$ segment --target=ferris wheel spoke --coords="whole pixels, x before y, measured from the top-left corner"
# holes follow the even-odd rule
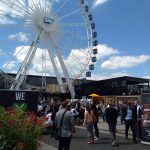
[[[82,52],[85,56],[89,56],[88,55],[87,51],[89,50],[81,49],[80,50],[81,54]]]
[[[41,12],[40,8],[36,6],[35,2],[32,0],[31,1],[31,5],[33,6],[28,5],[29,9],[28,10],[28,15],[26,16],[32,17],[33,15],[34,14],[37,16],[39,15],[37,13],[38,13]],[[35,14],[34,12],[35,12],[36,12]]]
[[[15,14],[7,11],[1,10],[0,11],[1,12],[3,13],[0,13],[0,16],[7,17],[9,17],[13,19],[13,17],[11,15],[18,17],[23,17],[21,15]],[[5,14],[7,15],[4,15]]]
[[[80,64],[80,62],[79,61],[77,62],[77,60],[73,60],[73,62],[70,63],[72,64],[72,67],[71,67],[72,69],[71,69],[71,72],[73,71],[75,75],[76,74],[75,76],[78,75],[75,73],[77,70],[81,70],[81,68],[83,68],[83,67],[81,67],[81,66],[84,66]],[[74,59],[74,57],[71,56]],[[71,66],[71,65],[70,66]],[[80,67],[79,67],[80,66]]]
[[[31,8],[26,10],[25,8],[24,10],[25,5],[24,5],[19,1],[17,2],[21,5],[19,6],[14,3],[13,4],[14,6],[19,7],[19,9],[24,11],[25,15],[31,15],[34,11],[34,9],[29,5],[28,4],[28,8]],[[24,4],[25,4],[25,3],[24,2]],[[21,6],[23,7],[20,7]],[[19,12],[20,14],[20,11]]]
[[[66,27],[71,26],[72,27],[76,27],[85,26],[85,23],[59,23],[61,26]]]
[[[43,6],[44,11],[48,11],[47,10],[46,4],[47,6],[46,1],[46,0],[44,1],[46,2],[42,2],[44,3],[44,8]]]
[[[71,66],[67,60],[64,60],[66,65],[67,67],[68,65],[68,70],[70,73],[72,77],[75,77],[76,75],[74,71]],[[71,71],[69,71],[69,70],[70,70]]]
[[[59,13],[59,12],[65,5],[68,1],[69,0],[64,0],[62,4],[60,6],[55,12],[55,14]]]
[[[41,1],[38,2],[39,8],[39,10],[37,7],[37,11],[38,9],[40,14],[42,11],[43,11]],[[34,0],[32,0],[32,1],[33,1]],[[36,8],[36,5],[35,6]]]
[[[84,65],[83,61],[82,63],[81,61],[72,51],[71,55],[72,53],[71,57],[75,58],[75,62],[77,63],[81,63],[79,64]]]
[[[86,59],[86,63],[81,62],[81,58],[80,60],[77,55],[72,52],[72,53],[71,57],[75,58],[77,65],[79,63],[83,66],[80,68],[84,69],[85,67],[86,65],[87,67],[88,62],[89,64],[90,59]],[[87,58],[87,57],[86,56],[86,58]]]
[[[54,5],[55,1],[56,0],[49,0],[50,5],[50,9],[52,9]]]
[[[62,28],[62,31],[64,31],[65,35],[73,37],[75,37],[79,38],[83,40],[87,40],[87,36],[84,36],[73,31],[70,31],[64,28]]]
[[[25,7],[29,7],[25,10],[24,8],[25,14],[25,15],[29,15],[28,16],[32,15],[32,14],[34,11],[33,6],[32,8],[29,4],[28,6]],[[19,5],[22,5],[23,8],[25,6],[19,1],[17,1],[21,4]],[[32,1],[33,0],[31,0],[31,1]],[[29,9],[28,10],[28,8],[29,8]]]
[[[78,50],[83,57],[84,55],[84,58],[88,57],[89,55],[88,51],[88,47],[83,49],[81,48],[78,49]],[[68,44],[66,44],[68,47],[68,48],[66,47],[65,49],[69,49],[69,47],[70,46],[72,45],[71,40],[72,38],[69,36],[67,36],[66,42],[67,40]],[[74,55],[75,59],[76,57],[77,62],[80,62],[82,60],[78,59],[79,58],[75,55],[77,54],[74,54],[73,49],[70,54]],[[82,39],[81,35],[78,36],[79,41],[83,41],[83,37]],[[74,36],[73,35],[73,37],[74,37]]]
[[[25,15],[31,15],[32,14],[34,10],[33,7],[32,8],[29,4],[27,7],[26,5],[27,9],[24,9],[25,13]],[[19,5],[22,5],[22,7],[26,6],[24,5],[19,1],[17,1],[21,4]],[[28,9],[29,8],[31,9]]]
[[[76,59],[75,63],[77,64],[73,66],[72,67],[66,59],[65,61],[68,66],[69,66],[70,70],[71,73],[74,78],[78,78],[81,74],[81,72],[83,72],[84,69],[85,71],[85,65],[81,65],[79,62],[78,63]],[[77,72],[79,69],[80,71],[77,73]],[[73,62],[72,61],[72,63],[73,63]],[[81,71],[81,70],[82,70],[83,71]]]
[[[87,55],[87,50],[86,49],[78,48],[78,51],[80,51],[80,53],[86,57],[88,54]],[[69,43],[66,45],[71,46],[72,45],[71,41],[71,37],[70,36],[66,36],[68,37],[66,41]],[[81,36],[80,34],[78,37],[78,38],[81,43],[84,39],[81,37]],[[71,53],[75,55],[72,50]]]
[[[22,50],[26,47],[24,46],[11,58],[5,66],[4,65],[2,69],[5,69],[15,58],[21,51],[24,51]]]
[[[25,15],[29,15],[32,14],[29,10],[29,9],[23,9],[24,10],[25,14]],[[20,1],[17,1],[21,4],[19,5],[23,5],[21,6],[24,8],[25,4],[24,6]],[[29,5],[25,7],[27,7],[31,9],[30,10],[33,8],[31,7]]]
[[[25,7],[21,7],[17,5],[13,2],[1,0],[0,1],[1,2],[6,6],[10,8],[20,14],[21,13],[19,12],[23,10],[25,13],[29,13],[23,8]],[[13,6],[17,7],[15,8],[13,7]],[[17,9],[16,8],[18,8],[19,8],[19,10]],[[21,3],[21,5],[22,5],[22,4]],[[22,15],[21,14],[21,16],[22,16]]]
[[[65,18],[69,17],[77,13],[82,9],[80,8],[78,9],[73,11],[68,13],[69,14],[63,15],[65,16],[61,16],[55,19],[60,20],[61,20]]]

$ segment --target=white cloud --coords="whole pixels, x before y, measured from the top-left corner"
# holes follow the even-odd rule
[[[123,71],[121,72],[112,73],[112,76],[111,74],[109,78],[113,78],[125,76],[132,76],[125,71]]]
[[[72,75],[69,77],[76,77],[74,76],[78,74],[81,69],[82,68],[80,67],[85,67],[83,66],[87,64],[87,61],[85,55],[87,52],[86,48],[82,53],[81,50],[75,49],[74,50],[73,49],[65,60],[65,62],[69,72]],[[33,60],[31,67],[29,72],[33,74],[41,75],[43,71],[42,64],[42,62],[44,67],[45,62],[44,64],[42,58],[43,53],[45,56],[45,49],[42,49],[38,48]],[[29,46],[25,46],[23,49],[23,46],[19,46],[21,47],[17,47],[15,53],[17,62],[21,64],[23,60],[24,60],[27,53],[30,47]],[[46,72],[50,74],[55,75],[53,67],[51,62],[47,50],[46,53]],[[55,58],[56,63],[61,75],[63,76],[62,74],[62,70],[60,66],[60,63],[58,62],[58,58]],[[85,68],[83,68],[84,71]],[[85,77],[85,74],[84,75]]]
[[[105,44],[100,45],[100,43],[97,47],[98,51],[98,54],[96,55],[97,59],[99,59],[103,58],[107,56],[111,56],[112,55],[117,54],[120,52],[118,50],[114,49],[111,47],[109,47]]]
[[[9,18],[8,18],[4,16],[0,16],[0,25],[6,25],[10,24],[15,25],[17,23],[15,22]]]
[[[70,71],[72,72],[76,72],[75,73],[79,72],[80,66],[81,66],[80,64],[82,63],[86,65],[86,63],[88,63],[86,58],[85,56],[85,52],[87,52],[87,49],[84,49],[84,53],[81,52],[81,50],[72,50],[71,52],[75,53],[76,57],[77,55],[79,60],[75,62],[74,58],[68,60],[68,59],[66,60],[70,63],[68,64],[71,64],[71,68],[74,68]],[[119,54],[119,51],[118,50],[108,46],[105,44],[100,44],[97,46],[98,52],[97,56],[96,54],[97,62],[101,60],[100,59],[111,56],[117,54]],[[84,77],[85,77],[85,73],[83,73],[81,77],[81,78]],[[86,69],[87,70],[88,68],[88,64]],[[70,52],[70,54],[69,57],[71,54]],[[90,62],[89,65],[91,62],[90,60]],[[79,62],[79,66],[78,64]]]
[[[150,76],[144,76],[143,78],[149,79],[150,81]]]
[[[101,80],[114,78],[118,77],[127,76],[131,76],[125,71],[120,72],[114,73],[110,75],[106,75],[98,74],[100,75],[94,74],[92,74],[92,76],[87,78],[87,79],[92,80],[97,80],[95,81]]]
[[[72,49],[70,53],[66,59],[65,58],[65,63],[69,72],[71,78],[73,78],[82,70],[80,69],[84,70],[83,75],[80,77],[85,77],[85,72],[88,68],[88,60],[86,55],[88,55],[88,53],[87,49]],[[41,75],[43,71],[42,65],[43,61],[42,59],[42,55],[45,54],[45,49],[42,49],[38,48],[34,58],[29,72],[33,74]],[[97,56],[96,54],[97,60],[98,61],[105,57],[111,56],[119,53],[118,50],[114,49],[103,44],[104,45],[99,45],[97,46],[98,52]],[[29,46],[25,46],[24,49],[23,46],[19,46],[21,47],[17,47],[15,53],[17,62],[21,64],[22,61],[24,60],[27,53],[30,47]],[[49,57],[47,50],[46,53],[46,73],[49,73],[49,75],[55,75],[52,64]],[[58,58],[54,58],[57,63],[57,65],[62,76],[62,70],[60,66],[60,63],[58,63]],[[19,54],[16,53],[20,52],[19,53]],[[87,67],[87,69],[84,68]],[[22,49],[23,47],[23,50],[20,49]],[[91,62],[91,59],[90,60]]]
[[[99,61],[99,59],[110,56],[109,60],[103,62],[101,66],[103,68],[107,69],[111,69],[126,68],[136,66],[149,60],[150,60],[150,56],[146,55],[134,56],[114,56],[114,55],[119,53],[119,51],[110,47],[109,47],[106,45],[98,45],[97,49],[98,47],[97,61]],[[46,59],[45,56],[45,49],[42,49],[38,48],[36,52],[32,63],[29,69],[29,74],[40,75],[42,75],[44,69],[46,71],[46,75],[55,76],[55,73],[51,62],[48,53],[46,49]],[[78,74],[80,70],[82,65],[86,65],[87,59],[85,56],[85,53],[87,53],[87,49],[81,50],[77,49],[73,49],[65,60],[67,60],[65,62],[67,66],[69,69],[68,70],[71,78]],[[21,63],[24,59],[30,47],[31,46],[25,46],[24,48],[22,47],[24,46],[19,46],[21,47],[17,47],[14,55],[17,54],[16,57],[17,65],[21,64]],[[87,79],[89,79],[98,80],[111,78],[114,77],[124,76],[128,76],[128,73],[124,71],[125,72],[120,72],[114,73],[111,75],[103,74],[105,75],[93,75],[92,73],[92,77]],[[59,69],[61,76],[63,76],[62,74],[62,70],[59,63],[58,62],[58,58],[55,58],[55,60]],[[85,77],[85,71],[83,75],[82,77]],[[46,63],[46,69],[45,69],[45,66],[44,66]],[[82,52],[83,50],[84,52],[84,53]],[[42,61],[45,60],[44,62]],[[43,68],[42,66],[43,63]],[[42,57],[43,55],[43,59]]]
[[[9,34],[8,39],[12,40],[16,40],[22,42],[27,43],[29,39],[28,40],[28,35],[30,34],[26,34],[22,32],[20,32],[19,33],[12,35],[10,35]]]
[[[20,63],[23,62],[24,59],[30,47],[28,46],[23,47],[25,46],[20,46],[18,47],[17,47],[15,51],[14,56],[16,56],[16,60]]]
[[[43,49],[37,48],[35,55],[29,69],[28,74],[41,75],[43,75],[41,74],[45,72],[43,71],[46,71],[46,75],[50,75],[55,73],[54,72],[49,56],[47,50],[46,53],[46,57],[45,54],[45,49]],[[15,51],[14,56],[16,55],[16,59],[19,64],[21,64],[25,58],[26,55],[30,47],[31,46],[24,46],[26,47],[20,46],[18,47],[17,47]],[[45,70],[45,66],[46,64],[46,68]]]
[[[71,51],[66,60],[67,62],[66,64],[70,67],[68,67],[70,72],[73,74],[76,74],[79,73],[79,72],[81,68],[81,66],[83,66],[83,70],[85,69],[84,66],[87,66],[88,68],[88,61],[87,57],[84,56],[88,55],[88,53],[87,49],[75,49],[71,50]],[[97,60],[97,61],[105,57],[111,56],[112,55],[120,53],[118,51],[118,50],[112,48],[107,46],[106,44],[102,44],[101,46],[100,44],[97,46],[98,52],[97,56],[96,54]],[[91,58],[89,62],[91,63]],[[82,75],[85,76],[85,74]],[[73,76],[75,75],[71,75]]]
[[[89,67],[88,66],[87,57],[84,56],[86,56],[88,52],[87,49],[73,49],[65,60],[65,63],[67,67],[71,77],[75,77],[75,75],[77,75],[81,69],[81,67],[83,67],[82,69],[85,70],[85,66]],[[42,69],[42,53],[43,49],[38,48],[33,61],[32,69],[30,69],[30,72],[39,74],[40,73],[41,75]],[[99,45],[97,46],[98,50],[98,54],[96,55],[97,59],[98,60],[102,58],[107,57],[116,54],[120,53],[117,51],[119,50],[114,49],[103,44],[104,45]],[[29,46],[26,46],[17,56],[17,61],[21,63],[24,59],[29,48]],[[45,64],[49,65],[46,67],[50,69],[48,70],[52,70],[51,73],[54,74],[54,71],[51,63],[49,57],[48,58]],[[57,63],[58,68],[60,69],[61,74],[62,76],[62,70],[60,68],[61,68],[57,58],[55,58],[55,60]],[[18,47],[15,54],[19,52],[22,47]],[[85,72],[84,72],[82,77],[85,77]],[[48,56],[48,52],[45,53],[47,53],[46,55]]]
[[[136,66],[145,62],[149,60],[150,60],[150,56],[148,55],[141,55],[139,56],[114,56],[109,58],[109,60],[105,61],[101,64],[101,68],[108,69],[115,69],[124,68],[128,68]]]
[[[12,69],[14,66],[15,68],[15,66],[17,62],[15,61],[10,61],[12,62],[7,62],[2,65],[3,68],[7,67],[5,68],[9,69]]]
[[[93,4],[93,9],[94,9],[98,6],[103,4],[107,2],[109,0],[95,0]]]

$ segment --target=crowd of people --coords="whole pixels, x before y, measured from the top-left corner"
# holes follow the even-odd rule
[[[61,126],[61,138],[59,138],[59,146],[58,150],[69,150],[72,135],[75,131],[75,124],[82,125],[86,127],[87,134],[88,144],[94,144],[96,140],[99,140],[100,132],[99,134],[98,124],[100,117],[103,119],[103,122],[107,122],[109,130],[112,136],[112,146],[118,146],[118,143],[116,137],[116,128],[118,117],[119,115],[120,117],[120,123],[125,125],[125,137],[128,141],[128,132],[130,127],[132,132],[133,138],[133,143],[137,144],[137,139],[141,139],[141,107],[139,103],[140,102],[126,102],[124,103],[120,101],[121,102],[109,101],[104,103],[100,102],[98,103],[94,103],[93,101],[83,102],[79,101],[81,100],[77,100],[72,102],[69,100],[63,100],[59,101],[55,99],[45,100],[39,99],[37,108],[38,116],[45,116],[46,118],[47,119],[45,123],[47,131],[50,133],[51,137],[55,137],[55,131],[58,126]]]

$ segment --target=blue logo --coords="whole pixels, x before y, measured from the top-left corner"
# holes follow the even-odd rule
[[[54,21],[55,20],[47,17],[44,17],[44,23],[49,24],[53,23]]]

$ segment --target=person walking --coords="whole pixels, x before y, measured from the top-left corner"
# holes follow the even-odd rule
[[[75,125],[73,116],[70,110],[68,110],[68,106],[69,102],[66,100],[65,99],[62,103],[62,107],[56,114],[55,118],[55,122],[54,122],[56,127],[60,126],[60,123],[61,125],[61,136],[59,139],[59,145],[58,150],[69,150],[70,148],[72,133],[76,132],[75,131]],[[62,121],[62,125],[61,123],[61,119]]]
[[[125,136],[128,141],[128,134],[129,126],[131,128],[133,137],[133,141],[136,145],[137,144],[136,137],[136,128],[135,127],[137,119],[137,112],[136,108],[132,104],[130,101],[127,106],[126,110],[124,114],[125,128]]]
[[[137,135],[138,139],[142,140],[141,139],[141,121],[142,111],[141,107],[140,102],[137,102]]]
[[[110,101],[109,106],[106,110],[106,121],[108,124],[110,133],[112,134],[112,144],[113,148],[114,146],[118,146],[117,142],[116,141],[116,127],[118,114],[117,110],[113,107],[113,103],[111,102]]]
[[[125,123],[124,122],[124,116],[126,109],[126,105],[127,104],[123,103],[122,102],[120,110],[120,114],[121,124]]]
[[[93,144],[94,143],[94,139],[93,124],[93,120],[94,114],[89,103],[88,105],[87,103],[84,115],[84,125],[86,126],[88,133],[88,142],[86,143],[90,144]]]
[[[98,110],[95,104],[92,104],[93,116],[94,114],[93,119],[93,123],[94,127],[95,135],[94,139],[95,141],[99,139],[99,132],[97,122],[98,124],[99,118]]]
[[[107,108],[106,104],[102,104],[102,114],[103,122],[107,121],[106,120],[106,108]]]

